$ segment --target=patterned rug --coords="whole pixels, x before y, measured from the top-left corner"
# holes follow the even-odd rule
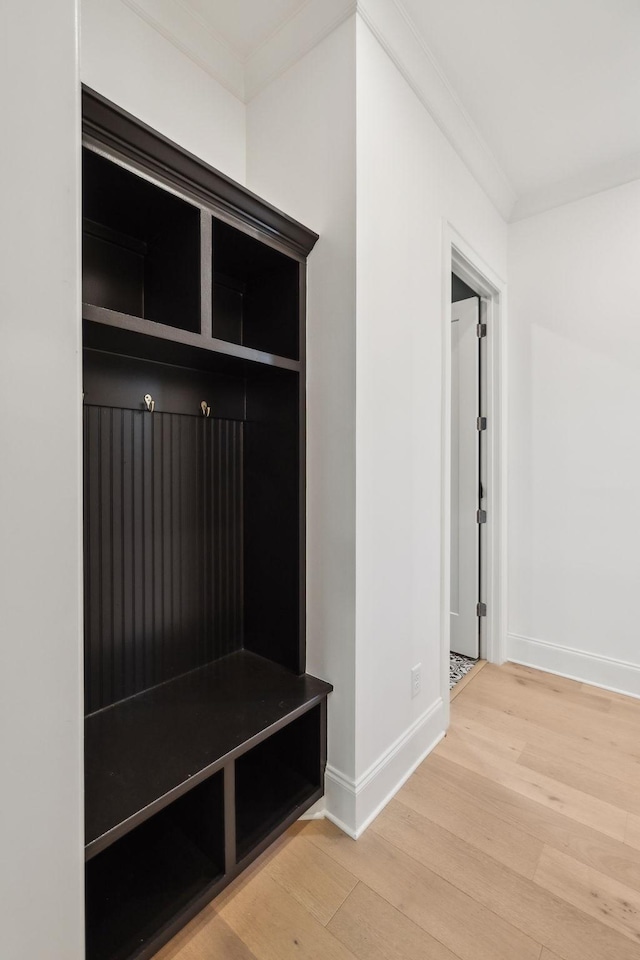
[[[476,665],[477,661],[468,658],[451,652],[450,657],[450,690],[460,680]]]

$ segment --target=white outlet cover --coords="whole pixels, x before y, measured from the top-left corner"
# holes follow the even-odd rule
[[[412,697],[417,696],[421,689],[421,662],[412,668],[411,675],[411,693]]]

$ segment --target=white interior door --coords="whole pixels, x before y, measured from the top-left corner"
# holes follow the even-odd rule
[[[480,445],[477,419],[480,414],[480,344],[477,331],[479,320],[479,298],[473,298],[452,303],[451,390],[451,600],[450,629],[452,651],[473,658],[479,658],[479,622],[477,606],[479,600],[480,572],[480,549],[478,511],[480,504]]]

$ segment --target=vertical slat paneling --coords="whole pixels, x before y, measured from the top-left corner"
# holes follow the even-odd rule
[[[101,608],[100,555],[95,549],[91,555],[91,562],[86,561],[84,567],[85,589],[85,670],[88,681],[86,687],[88,700],[100,702],[101,671],[102,667],[101,644]],[[85,408],[85,415],[85,557],[89,557],[90,545],[100,543],[100,450],[99,446],[100,434],[100,410],[95,408]]]
[[[144,544],[143,527],[144,517],[143,506],[144,502],[143,471],[143,433],[144,415],[132,416],[132,468],[133,480],[130,493],[132,501],[132,521],[133,545],[132,550],[134,618],[133,638],[134,650],[134,667],[133,682],[134,690],[141,689],[145,686],[146,673],[144,635],[144,591],[143,558]],[[152,676],[147,678],[152,682]]]
[[[243,641],[242,422],[87,406],[84,412],[85,474],[85,639],[88,713],[240,648]]]
[[[142,475],[141,479],[142,489],[142,537],[143,617],[144,641],[144,668],[145,684],[161,682],[158,673],[158,662],[154,654],[155,640],[154,593],[154,579],[155,575],[154,564],[154,517],[153,512],[154,490],[153,474],[154,464],[153,448],[154,436],[154,424],[152,416],[141,416],[142,426]]]
[[[111,574],[113,633],[113,651],[112,680],[114,696],[120,698],[124,695],[124,671],[123,588],[123,564],[124,560],[123,541],[123,505],[122,501],[123,489],[122,479],[123,475],[123,413],[114,411],[111,420],[111,479],[110,484],[112,508],[111,526],[112,534],[112,565]]]
[[[152,510],[153,548],[153,575],[152,580],[153,602],[153,641],[158,652],[155,657],[155,662],[162,663],[164,658],[165,630],[164,610],[165,598],[164,569],[164,544],[162,535],[164,518],[163,491],[163,418],[153,416],[152,421],[153,440],[152,451],[153,456],[151,486],[153,503]]]
[[[161,459],[162,513],[160,530],[163,558],[163,615],[161,624],[162,638],[162,645],[161,655],[163,664],[169,664],[170,646],[174,611],[173,580],[173,563],[171,491],[171,448],[172,421],[170,417],[158,416],[162,428],[161,435]]]
[[[168,475],[165,479],[165,486],[169,494],[171,523],[171,532],[170,537],[172,546],[169,564],[169,579],[171,586],[173,615],[170,623],[166,649],[167,656],[167,668],[171,674],[177,675],[184,671],[180,659],[181,650],[174,637],[183,635],[181,592],[182,576],[179,506],[180,459],[179,434],[180,426],[178,417],[170,417],[170,431],[168,467]],[[188,643],[188,637],[183,642]]]
[[[110,467],[111,459],[111,411],[103,409],[100,413],[99,430],[99,451],[101,467],[98,480],[99,514],[99,538],[100,547],[99,558],[100,580],[100,621],[102,640],[101,648],[102,654],[101,673],[101,697],[109,695],[114,667],[113,660],[113,602],[104,602],[108,596],[112,600],[112,583],[113,579],[112,558],[112,476]],[[107,465],[107,469],[103,469],[103,465]]]
[[[122,487],[123,531],[122,537],[123,549],[123,596],[124,600],[123,619],[123,657],[121,683],[123,696],[131,695],[135,687],[135,622],[133,529],[133,501],[131,493],[133,486],[133,413],[125,409],[122,413],[122,460],[123,468],[121,478]],[[111,695],[116,699],[115,690]]]

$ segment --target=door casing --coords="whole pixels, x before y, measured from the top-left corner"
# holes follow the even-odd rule
[[[487,604],[487,615],[481,622],[480,657],[499,665],[506,657],[507,599],[507,473],[507,378],[506,373],[507,323],[507,285],[462,236],[450,222],[445,220],[443,224],[442,283],[442,327],[441,510],[441,691],[448,726],[449,704],[451,493],[451,272],[455,273],[480,295],[480,322],[487,322],[486,355],[486,405],[487,425],[485,450],[487,490],[486,506],[488,518],[481,562],[483,574],[482,594]]]

